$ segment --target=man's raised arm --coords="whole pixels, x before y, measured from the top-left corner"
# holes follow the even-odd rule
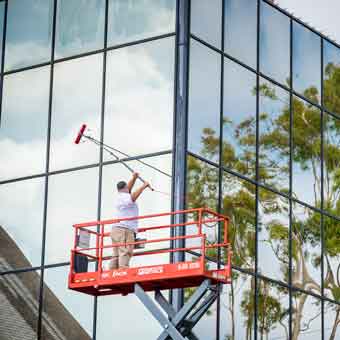
[[[139,176],[139,173],[135,172],[132,175],[132,177],[127,184],[127,187],[129,191],[130,193],[136,181]]]
[[[132,193],[131,192],[131,197],[132,201],[134,201],[135,202],[141,194],[146,188],[150,186],[151,185],[147,182],[145,182],[141,187]]]

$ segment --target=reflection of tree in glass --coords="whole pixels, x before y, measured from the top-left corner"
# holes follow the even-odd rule
[[[231,218],[230,237],[234,252],[232,264],[251,270],[255,253],[254,230],[255,214],[254,185],[230,175],[224,175],[222,187],[223,193],[222,212]],[[313,182],[310,186],[313,196],[313,206],[321,207],[321,178],[320,174],[321,160],[321,130],[320,111],[315,107],[294,97],[292,101],[293,119],[293,141],[292,160],[301,170],[310,173]],[[320,281],[313,278],[306,263],[310,257],[313,268],[321,268],[321,254],[311,254],[308,245],[313,246],[320,244],[321,237],[319,213],[309,209],[304,220],[294,215],[292,229],[292,284],[302,289],[321,294]],[[260,155],[260,177],[263,182],[283,192],[288,190],[280,184],[280,179],[285,172],[289,177],[289,167],[285,164],[274,164],[268,155],[275,152],[280,157],[289,157],[290,110],[288,101],[274,120],[265,112],[260,113],[260,121],[271,127],[262,133],[259,143],[267,152]],[[324,207],[333,215],[340,217],[340,119],[328,118],[324,120]],[[216,196],[218,183],[216,170],[213,176],[207,176],[212,166],[190,157],[188,164],[188,207],[206,206],[215,207],[217,203]],[[325,248],[325,279],[324,286],[334,300],[340,301],[340,230],[338,220],[325,218],[324,228]],[[244,154],[236,159],[234,147],[224,136],[221,163],[226,166],[238,169],[249,169],[249,164],[256,161],[254,155],[249,156],[249,152],[256,144],[253,131],[255,123],[254,119],[245,119],[234,130],[232,138],[243,146]],[[260,332],[267,335],[274,324],[281,324],[286,311],[280,307],[280,294],[273,294],[266,300],[263,296],[261,315]],[[325,92],[325,101],[331,103],[333,111],[340,112],[340,67],[329,64],[326,69]],[[279,225],[274,221],[266,223],[269,237],[268,242],[276,242],[276,251],[272,253],[279,261],[288,262],[288,255],[283,248],[284,243],[280,241],[288,237],[288,226]],[[217,156],[219,141],[217,132],[210,129],[203,129],[201,140],[203,147],[201,154],[210,159]],[[271,194],[268,190],[259,190],[260,208],[266,214],[280,213],[283,208],[278,195]],[[245,292],[242,304],[242,312],[248,320],[253,319],[254,309],[250,292]],[[259,95],[273,101],[281,100],[276,94],[274,87],[263,83],[259,89]],[[305,331],[300,318],[293,318],[294,340]],[[296,295],[297,309],[294,313],[301,314],[305,305],[304,294]],[[311,87],[305,90],[304,95],[315,102],[319,95],[315,87]],[[336,329],[340,321],[339,310],[336,315],[330,340],[335,340]],[[237,274],[228,293],[233,301],[233,288],[237,281]],[[259,295],[267,296],[265,288],[261,286]],[[224,124],[230,124],[229,119],[224,119]],[[271,313],[265,312],[270,304]],[[233,306],[229,313],[235,314]],[[243,175],[248,172],[239,170]]]

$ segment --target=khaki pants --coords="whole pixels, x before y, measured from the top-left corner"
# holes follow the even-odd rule
[[[129,267],[129,262],[133,254],[134,245],[129,245],[125,246],[113,247],[113,258],[110,264],[110,269],[125,268]],[[132,231],[126,228],[117,227],[113,227],[111,234],[112,244],[118,243],[133,242],[135,241],[135,233]]]

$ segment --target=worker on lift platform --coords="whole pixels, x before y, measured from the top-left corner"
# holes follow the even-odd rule
[[[150,186],[149,182],[144,182],[142,186],[134,191],[132,190],[139,175],[137,172],[133,172],[132,177],[128,183],[121,181],[117,184],[118,195],[115,204],[115,218],[119,219],[124,218],[135,217],[139,215],[138,209],[137,200],[144,190]],[[131,220],[119,222],[112,225],[111,238],[113,244],[135,242],[138,225],[138,221],[136,218],[135,220]],[[125,246],[121,246],[113,247],[113,257],[110,263],[110,269],[125,268],[129,267],[129,262],[133,253],[134,245],[127,245]]]

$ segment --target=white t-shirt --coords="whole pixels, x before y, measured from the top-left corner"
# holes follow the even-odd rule
[[[125,218],[134,217],[139,215],[138,206],[132,199],[130,193],[120,192],[118,192],[117,198],[115,204],[115,213],[114,217],[117,218]],[[128,221],[123,221],[113,224],[112,227],[119,227],[119,226],[127,228],[135,232],[137,232],[138,224],[138,220],[130,220]]]

